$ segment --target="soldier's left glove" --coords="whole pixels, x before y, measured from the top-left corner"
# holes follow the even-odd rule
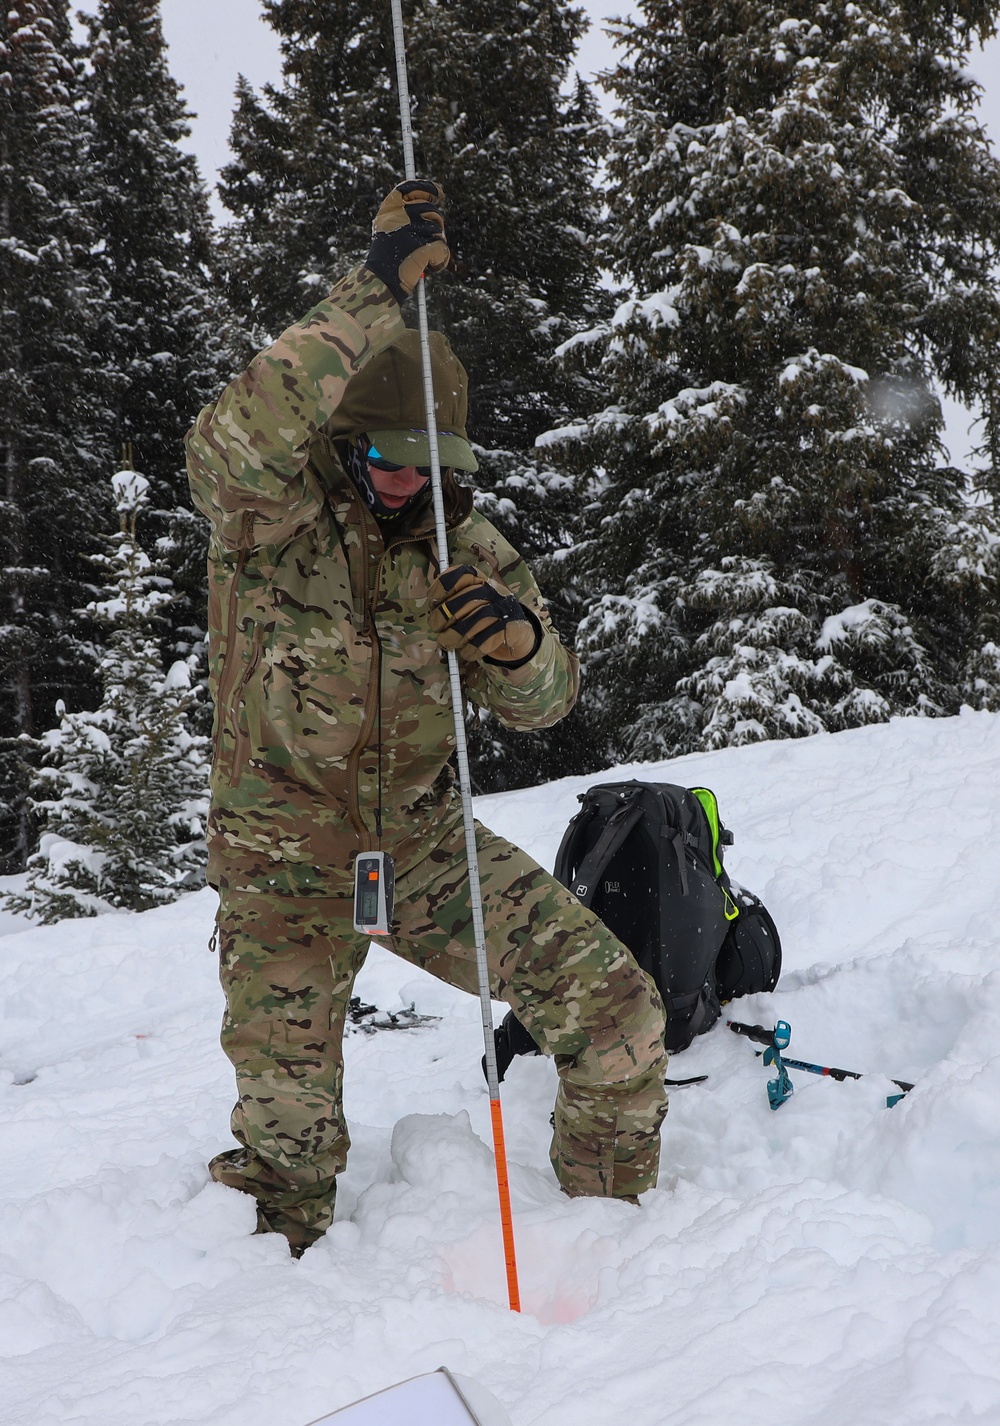
[[[380,277],[401,305],[414,290],[425,270],[436,271],[446,268],[451,256],[446,237],[443,213],[444,190],[432,180],[408,180],[396,186],[382,203],[374,219],[372,241],[366,261],[367,268]]]
[[[430,625],[440,645],[447,650],[455,650],[462,659],[479,660],[511,669],[521,667],[533,657],[541,643],[542,629],[536,617],[508,591],[498,589],[469,564],[445,568],[429,589]]]

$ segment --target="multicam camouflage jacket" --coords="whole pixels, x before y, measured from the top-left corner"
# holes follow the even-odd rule
[[[186,439],[193,500],[213,524],[209,560],[210,676],[215,715],[212,809],[209,824],[209,879],[214,885],[293,893],[351,895],[354,854],[376,846],[375,817],[381,776],[382,847],[395,855],[398,875],[418,866],[462,820],[448,760],[455,744],[447,663],[428,627],[427,593],[439,567],[431,513],[387,539],[347,478],[332,437],[324,431],[351,377],[404,330],[399,308],[380,280],[362,268],[336,285],[329,296],[259,356],[199,418]],[[451,563],[468,563],[507,586],[540,620],[545,635],[531,662],[513,671],[472,662],[463,670],[465,695],[512,728],[528,730],[556,723],[572,706],[577,690],[577,660],[558,640],[536,585],[521,557],[472,506],[471,492],[448,478],[445,487]]]

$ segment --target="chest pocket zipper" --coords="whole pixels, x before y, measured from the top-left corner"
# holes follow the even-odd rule
[[[234,740],[233,761],[229,781],[230,786],[235,786],[239,782],[248,749],[249,736],[242,726],[246,690],[261,660],[263,652],[264,625],[257,621],[254,627],[250,656],[232,693],[230,718]],[[246,724],[249,730],[249,717]]]
[[[496,555],[478,542],[470,543],[470,548],[476,556],[479,559],[491,567],[494,576],[502,581],[503,578],[499,561]]]

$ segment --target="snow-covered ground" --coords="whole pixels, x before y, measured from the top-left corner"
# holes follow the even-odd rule
[[[524,1313],[506,1309],[476,1003],[378,950],[371,953],[357,990],[387,1011],[405,1004],[442,1018],[425,1028],[350,1037],[346,1096],[355,1139],[332,1233],[295,1262],[281,1238],[253,1236],[252,1201],[206,1180],[205,1159],[229,1141],[230,1071],[215,1042],[221,1002],[208,942],[214,898],[201,892],[166,910],[23,929],[6,917],[0,947],[0,1175],[0,1423],[13,1426],[297,1426],[400,1379],[444,1365],[480,1380],[505,1404],[515,1426],[858,1426],[1000,1423],[1000,935],[997,930],[1000,716],[973,714],[733,750],[634,770],[637,776],[713,786],[736,839],[730,870],[765,898],[784,935],[786,970],[776,994],[739,1003],[739,1019],[792,1023],[791,1054],[867,1072],[863,1081],[840,1083],[793,1072],[795,1096],[776,1113],[769,1110],[761,1061],[721,1024],[672,1064],[675,1075],[708,1072],[708,1084],[675,1092],[664,1132],[662,1182],[640,1205],[563,1199],[546,1164],[553,1068],[540,1058],[517,1061],[504,1088]],[[582,780],[481,800],[480,816],[550,865]],[[890,1076],[917,1081],[908,1098],[887,1110]]]

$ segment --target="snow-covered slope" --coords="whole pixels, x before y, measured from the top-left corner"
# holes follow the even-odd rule
[[[280,1238],[254,1236],[251,1200],[206,1181],[205,1159],[229,1141],[230,1072],[215,1042],[221,1002],[208,945],[214,898],[206,891],[164,910],[24,930],[4,921],[0,1039],[0,1424],[12,1426],[296,1426],[399,1379],[444,1365],[479,1379],[505,1403],[515,1426],[763,1426],[919,1426],[1000,1422],[1000,959],[997,930],[1000,716],[972,714],[948,721],[914,721],[679,760],[629,773],[714,787],[737,842],[728,864],[738,879],[764,896],[784,935],[786,971],[776,994],[740,1003],[740,1019],[792,1023],[792,1055],[867,1072],[869,1078],[842,1084],[794,1072],[795,1095],[777,1114],[769,1110],[761,1061],[721,1024],[672,1064],[676,1075],[708,1072],[708,1084],[675,1092],[665,1129],[662,1182],[639,1206],[562,1198],[546,1163],[553,1070],[543,1059],[517,1061],[504,1088],[524,1314],[506,1308],[476,1004],[380,951],[372,952],[357,990],[387,1011],[408,1004],[442,1019],[422,1029],[350,1037],[346,1095],[355,1141],[332,1233],[295,1263]],[[479,815],[549,864],[583,781],[483,799]],[[908,1098],[886,1110],[891,1075],[918,1082]]]

